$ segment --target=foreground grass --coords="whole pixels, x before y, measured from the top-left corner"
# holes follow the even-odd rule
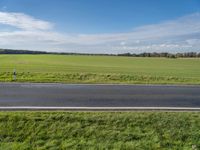
[[[179,59],[157,58],[144,58],[124,57],[102,56],[86,56],[54,55],[0,55],[0,82],[12,82],[12,74],[14,67],[17,72],[17,82],[51,82],[74,83],[139,83],[143,83],[147,84],[151,83],[160,84],[200,84],[200,59],[196,58],[191,59],[189,58]]]
[[[200,113],[192,113],[184,112],[180,113],[164,112],[25,112],[0,112],[0,149],[6,150],[7,149],[59,149],[142,149],[200,149]]]

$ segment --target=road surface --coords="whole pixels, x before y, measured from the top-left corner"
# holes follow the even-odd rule
[[[188,108],[195,108],[200,109],[200,86],[189,86],[149,85],[94,85],[72,84],[42,84],[20,83],[0,83],[0,108],[12,108],[16,107],[26,108],[35,107],[52,108],[63,107],[79,108],[83,107],[96,108],[100,107],[117,108],[134,108],[139,107],[152,108],[163,107],[167,108],[171,107]]]

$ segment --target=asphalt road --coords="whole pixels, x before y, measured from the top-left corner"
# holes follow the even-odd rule
[[[65,84],[46,84],[14,83],[16,84],[8,83],[0,83],[0,107],[16,107],[20,106],[37,107],[191,107],[200,108],[200,86],[176,86],[154,85],[99,85]]]

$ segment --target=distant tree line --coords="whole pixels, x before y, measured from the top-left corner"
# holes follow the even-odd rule
[[[47,52],[41,51],[36,51],[22,50],[18,50],[4,49],[0,49],[0,54],[47,54]]]
[[[54,52],[38,51],[24,50],[20,50],[6,49],[0,49],[0,54],[50,54],[65,55],[104,55],[113,56],[117,56],[114,54],[100,54],[84,53],[80,53],[64,52]]]
[[[175,58],[190,58],[199,57],[200,59],[200,51],[199,53],[195,52],[178,53],[173,54],[171,53],[163,52],[159,53],[155,52],[151,53],[145,53],[147,52],[137,54],[133,53],[129,53],[115,54],[100,54],[84,53],[76,53],[54,52],[37,51],[24,50],[20,50],[4,49],[0,49],[0,54],[49,54],[66,55],[83,55],[100,56],[119,56],[136,57],[158,57]]]
[[[164,52],[160,53],[155,52],[151,53],[144,53],[136,54],[132,53],[134,54],[128,53],[118,54],[118,56],[123,56],[138,57],[159,57],[174,58],[185,58],[196,57],[200,57],[200,53],[194,52],[178,53],[173,54],[171,53]]]

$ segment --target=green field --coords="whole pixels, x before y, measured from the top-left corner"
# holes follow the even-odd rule
[[[0,82],[5,82],[7,81],[12,82],[12,74],[14,67],[17,72],[17,82],[51,82],[74,83],[135,83],[139,84],[142,83],[147,84],[151,83],[156,84],[200,84],[200,59],[196,58],[180,58],[176,59],[162,58],[144,58],[126,57],[104,56],[83,56],[61,55],[0,55]]]
[[[195,150],[200,149],[200,112],[192,113],[186,112],[179,113],[167,112],[0,112],[0,149],[5,150],[17,150],[36,149],[40,150],[49,149],[55,150],[60,149],[115,149],[131,149],[142,150],[151,149],[153,150],[158,149],[162,149],[166,150],[171,149],[176,149]]]

